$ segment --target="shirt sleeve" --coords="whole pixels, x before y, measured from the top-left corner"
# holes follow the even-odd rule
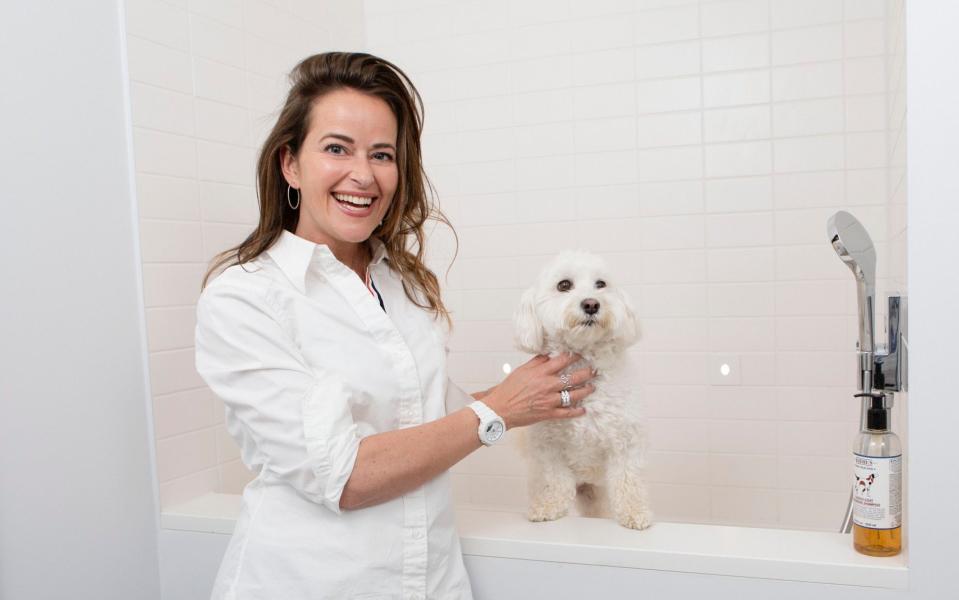
[[[261,293],[213,283],[202,294],[197,307],[196,348],[196,367],[199,374],[226,405],[228,428],[241,447],[244,460],[249,468],[258,467],[266,471],[262,476],[282,480],[308,499],[340,514],[339,501],[354,466],[360,441],[349,407],[347,388],[336,377],[309,366],[277,317],[278,313]]]

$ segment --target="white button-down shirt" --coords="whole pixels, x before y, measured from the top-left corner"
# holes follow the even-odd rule
[[[470,399],[446,377],[445,335],[433,316],[407,299],[401,280],[390,268],[382,244],[377,241],[369,275],[385,306],[355,273],[337,260],[329,249],[287,232],[264,254],[244,266],[232,266],[208,285],[197,304],[196,369],[226,405],[226,426],[239,445],[243,462],[259,475],[244,489],[242,511],[216,579],[213,600],[284,600],[409,598],[470,599],[471,591],[454,525],[449,477],[446,473],[402,497],[368,508],[341,512],[338,501],[354,466],[361,438],[373,434],[417,425],[446,416],[446,401],[461,404]]]

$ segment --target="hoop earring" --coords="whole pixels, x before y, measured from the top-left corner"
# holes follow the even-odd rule
[[[297,198],[295,207],[291,198],[291,191],[293,188],[288,184],[287,194],[287,198],[289,207],[293,210],[297,210],[300,204],[300,193],[297,189]]]

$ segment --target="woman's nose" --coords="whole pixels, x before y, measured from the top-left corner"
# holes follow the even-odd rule
[[[350,177],[353,182],[360,187],[365,188],[372,184],[373,180],[373,172],[367,159],[363,157],[357,157],[354,161]]]

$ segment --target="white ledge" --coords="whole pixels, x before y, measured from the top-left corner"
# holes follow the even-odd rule
[[[907,589],[908,573],[905,555],[883,558],[863,556],[853,550],[851,536],[838,533],[675,523],[655,523],[650,529],[640,532],[622,528],[613,521],[570,516],[552,523],[531,523],[520,513],[481,510],[457,507],[457,526],[465,555],[693,573],[897,589]],[[240,495],[208,494],[183,504],[165,509],[161,517],[162,528],[226,534],[232,533],[240,508]]]

